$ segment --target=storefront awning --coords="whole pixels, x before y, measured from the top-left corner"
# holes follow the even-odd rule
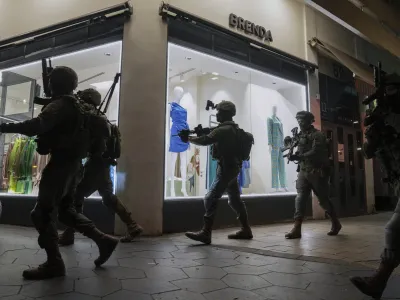
[[[338,49],[327,43],[322,41],[315,37],[309,41],[309,44],[319,52],[320,54],[337,61],[352,71],[355,75],[357,77],[369,84],[374,85],[374,79],[373,70],[366,64],[354,58]]]

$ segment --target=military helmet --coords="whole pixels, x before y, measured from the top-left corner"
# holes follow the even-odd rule
[[[313,114],[311,112],[307,111],[301,111],[296,114],[296,119],[306,119],[310,121],[311,123],[315,122],[315,118]]]
[[[101,104],[102,96],[96,89],[90,88],[84,90],[79,93],[79,97],[85,102],[89,104],[91,104],[97,107],[98,106]]]
[[[228,112],[230,113],[232,117],[236,115],[236,108],[235,104],[230,101],[225,101],[225,100],[216,105],[216,109],[219,111],[223,111]]]
[[[58,94],[68,94],[73,92],[77,88],[78,82],[78,77],[76,72],[72,69],[68,67],[64,66],[58,66],[52,70],[50,74],[50,78],[49,82],[52,92]]]

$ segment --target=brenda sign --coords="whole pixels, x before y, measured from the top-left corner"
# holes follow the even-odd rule
[[[272,35],[270,30],[266,30],[264,27],[257,25],[250,21],[244,19],[232,13],[229,16],[229,26],[233,28],[237,28],[239,30],[243,31],[248,34],[253,35],[259,38],[260,39],[265,40],[269,42],[273,41]]]

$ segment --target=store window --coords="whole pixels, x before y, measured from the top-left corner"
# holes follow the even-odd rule
[[[1,171],[1,192],[22,195],[37,195],[41,173],[48,160],[48,156],[41,156],[36,153],[36,144],[34,138],[29,138],[21,135],[9,134],[0,135]],[[0,122],[15,122],[27,120],[38,115],[42,107],[33,103],[35,95],[43,95],[43,87],[41,61],[18,66],[4,70],[0,70],[0,95],[1,99],[0,112]],[[79,81],[77,91],[89,88],[95,88],[105,97],[112,84],[115,74],[120,71],[122,42],[120,41],[51,58],[53,66],[69,66],[77,72]],[[116,124],[118,120],[119,90],[119,85],[117,85],[109,106],[107,117],[112,123]],[[115,168],[110,173],[114,181],[115,175]]]
[[[187,127],[192,129],[200,123],[204,127],[213,127],[217,125],[215,111],[205,109],[208,99],[216,104],[224,100],[232,101],[237,106],[237,113],[234,120],[240,127],[254,135],[255,141],[250,160],[243,163],[242,169],[238,179],[243,195],[292,194],[296,192],[295,185],[297,166],[293,163],[287,164],[280,151],[284,137],[291,134],[291,129],[298,126],[295,116],[298,111],[307,109],[306,94],[306,87],[247,67],[170,43],[169,48],[169,62],[167,103],[165,193],[165,199],[179,197],[201,197],[206,194],[216,174],[216,163],[210,155],[210,148],[181,143],[176,134],[179,129]]]

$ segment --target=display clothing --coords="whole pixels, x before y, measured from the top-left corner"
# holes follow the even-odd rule
[[[282,151],[281,150],[284,145],[284,135],[282,122],[280,120],[277,116],[273,116],[267,119],[268,139],[268,143],[271,147],[271,172],[272,188],[286,188],[286,182],[285,165]]]
[[[241,170],[239,176],[239,184],[241,188],[249,188],[251,182],[250,175],[250,162],[248,161],[243,161]]]
[[[187,121],[187,110],[177,103],[172,101],[171,105],[170,116],[172,120],[172,124],[170,134],[170,141],[169,152],[179,153],[187,151],[189,147],[189,143],[184,143],[178,135],[181,130],[188,130],[189,128]]]
[[[208,170],[207,175],[208,173],[207,180],[207,184],[206,188],[209,190],[212,184],[215,179],[217,172],[218,162],[216,159],[212,158],[212,147],[209,147],[208,166]]]

